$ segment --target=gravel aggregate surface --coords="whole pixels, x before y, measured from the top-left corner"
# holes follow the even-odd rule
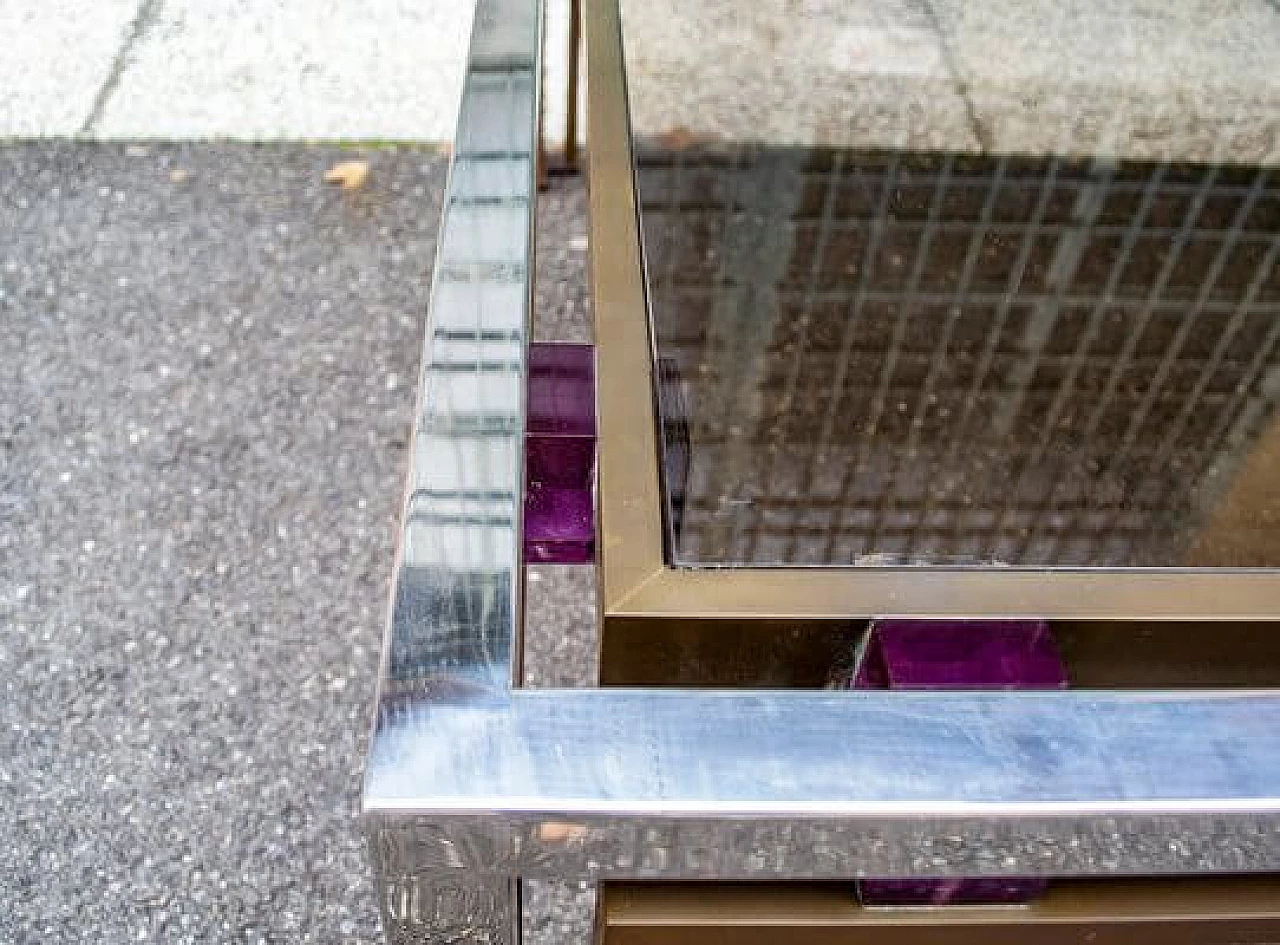
[[[348,149],[299,145],[110,145],[64,142],[0,147],[0,444],[0,838],[0,942],[377,942],[381,937],[356,814],[446,160],[433,148]],[[529,642],[532,679],[555,685],[590,679],[593,593],[589,573],[544,568]],[[576,182],[557,181],[541,206],[540,329],[585,338],[584,234]],[[582,895],[531,889],[529,930],[543,941],[568,941],[585,922]],[[322,183],[329,165],[362,157],[372,165],[366,186],[351,194]]]

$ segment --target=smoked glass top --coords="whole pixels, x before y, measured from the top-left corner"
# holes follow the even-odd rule
[[[732,6],[622,0],[623,37],[658,391],[672,559],[686,565],[902,565],[1177,567],[1280,567],[1280,3],[1255,2],[1068,2],[769,0]]]

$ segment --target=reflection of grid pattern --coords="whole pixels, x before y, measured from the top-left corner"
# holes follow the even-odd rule
[[[638,175],[649,280],[659,352],[680,370],[689,410],[691,461],[678,552],[684,562],[845,563],[861,560],[1035,564],[1175,565],[1280,396],[1280,171],[1226,166],[1104,163],[1045,159],[695,147],[639,148]]]

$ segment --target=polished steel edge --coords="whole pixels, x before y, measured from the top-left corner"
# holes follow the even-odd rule
[[[523,879],[601,882],[759,882],[850,881],[863,878],[1046,877],[1204,876],[1277,873],[1275,816],[1230,816],[1211,834],[1204,833],[1205,818],[1155,814],[1112,818],[1093,815],[988,818],[977,812],[968,817],[852,819],[779,817],[575,816],[568,819],[499,814],[446,817],[431,814],[374,816],[369,831],[390,876],[414,878],[421,888],[436,883],[448,888],[482,885],[515,869]]]
[[[1280,871],[1280,696],[1245,692],[839,693],[603,689],[516,692],[501,700],[416,707],[371,753],[366,812],[383,867],[397,873],[473,871],[575,880],[634,879],[844,879],[863,876],[1143,874]]]
[[[450,877],[433,873],[385,872],[379,875],[378,895],[384,930],[393,943],[481,943],[485,945],[504,945],[520,941],[519,882],[509,875],[456,874]]]
[[[540,0],[477,0],[436,257],[407,487],[368,772],[375,775],[386,745],[423,709],[503,696],[520,683],[522,570],[523,442],[533,249],[535,142],[542,21]],[[367,824],[384,928],[393,942],[462,941],[515,945],[520,941],[519,884],[515,874],[426,876],[401,870],[380,854],[379,831]],[[366,804],[378,795],[377,785],[366,780]]]

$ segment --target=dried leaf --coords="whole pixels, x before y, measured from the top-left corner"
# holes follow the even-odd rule
[[[585,825],[576,823],[553,822],[549,821],[540,824],[538,830],[539,841],[550,843],[567,842],[584,839],[588,833]]]
[[[698,133],[682,126],[676,126],[658,135],[659,142],[665,150],[674,151],[682,151],[695,146],[711,143],[716,140],[715,136],[703,133]]]
[[[353,160],[340,162],[332,166],[325,174],[324,181],[331,184],[337,184],[345,191],[354,191],[360,189],[366,181],[369,171],[369,162],[361,160]]]

